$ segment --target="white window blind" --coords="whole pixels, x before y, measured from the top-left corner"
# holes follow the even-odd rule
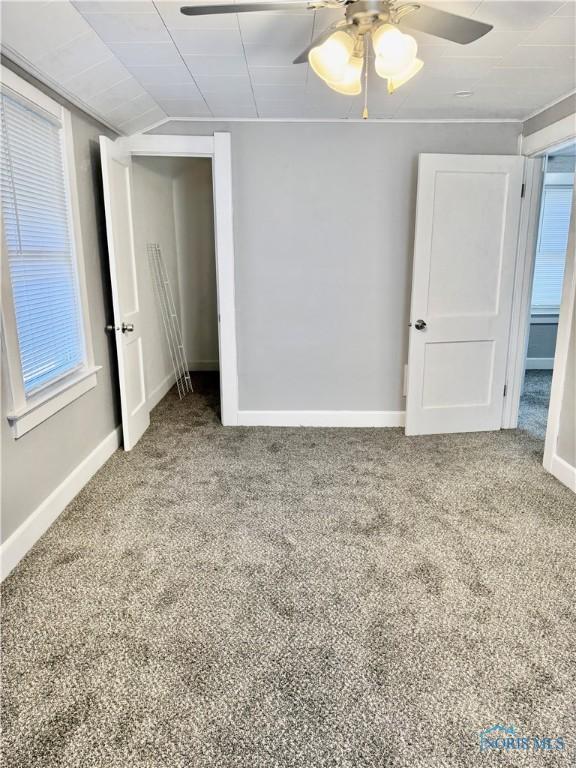
[[[24,391],[27,396],[75,371],[85,362],[82,318],[70,224],[62,140],[62,127],[54,117],[10,94],[1,93],[2,132],[1,161],[2,185],[1,198],[5,244],[11,282]]]
[[[541,311],[557,311],[560,307],[570,219],[573,187],[566,185],[546,185],[543,192],[533,286],[532,303],[533,309]]]

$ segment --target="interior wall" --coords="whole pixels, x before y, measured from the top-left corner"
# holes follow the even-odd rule
[[[153,133],[211,134],[215,131],[231,132],[236,272],[235,277],[240,410],[404,410],[403,371],[407,358],[408,330],[418,153],[517,154],[520,124],[427,123],[411,124],[268,122],[173,123],[158,127]]]
[[[571,286],[563,294],[563,304],[561,310],[561,321],[568,334],[568,342],[565,348],[561,345],[560,356],[566,353],[566,364],[563,390],[560,396],[560,415],[558,425],[558,436],[556,448],[557,455],[568,464],[576,476],[576,278],[576,185],[573,197],[565,276],[565,286]],[[552,397],[556,395],[553,383]]]
[[[114,341],[105,331],[105,325],[112,320],[102,190],[98,137],[102,134],[111,135],[109,131],[80,113],[72,112],[72,124],[82,238],[91,329],[96,364],[102,367],[97,376],[97,386],[15,441],[6,418],[6,405],[9,400],[6,379],[2,379],[2,502],[1,506],[2,542],[6,540],[97,446],[119,426],[120,421]]]
[[[217,370],[219,366],[218,337],[218,324],[212,176],[212,162],[210,158],[189,158],[179,165],[179,171],[174,180],[174,209],[179,270],[179,285],[183,340],[190,370]]]
[[[569,96],[535,115],[524,122],[522,132],[524,136],[530,135],[556,122],[576,113],[576,94],[570,94]]]
[[[571,466],[576,468],[576,311],[572,312],[572,317],[566,374],[560,417],[560,425],[557,450],[558,455]]]
[[[154,404],[164,393],[171,384],[173,377],[173,367],[166,339],[160,307],[146,249],[147,242],[158,243],[172,289],[178,316],[180,312],[178,288],[179,280],[173,194],[173,182],[178,172],[176,159],[157,157],[134,157],[132,165],[135,247],[137,262],[138,285],[141,305],[142,335],[144,351],[146,390],[148,399]]]
[[[543,360],[553,361],[555,351],[556,341],[558,326],[558,316],[552,316],[542,323],[543,318],[540,316],[538,322],[534,321],[530,324],[527,354],[527,367],[535,367],[536,361]]]
[[[173,368],[146,248],[148,241],[159,244],[173,294],[176,310],[181,326],[186,359],[191,370],[218,370],[218,340],[211,159],[202,158],[154,157],[135,156],[133,160],[134,222],[139,287],[142,309],[147,395],[152,407],[173,383]]]

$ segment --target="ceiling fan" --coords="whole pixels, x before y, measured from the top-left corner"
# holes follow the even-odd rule
[[[189,16],[215,14],[304,9],[315,10],[343,8],[344,18],[329,27],[320,35],[294,60],[294,64],[304,63],[308,59],[313,70],[333,90],[346,95],[356,95],[362,92],[362,71],[367,78],[367,61],[370,54],[367,37],[371,37],[376,73],[388,81],[388,91],[392,93],[422,70],[423,63],[417,56],[417,42],[412,36],[403,32],[402,28],[420,31],[461,44],[468,44],[480,38],[492,29],[492,25],[417,3],[398,4],[393,0],[296,0],[292,2],[246,2],[184,6],[180,12]]]

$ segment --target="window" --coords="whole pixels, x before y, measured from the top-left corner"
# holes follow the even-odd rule
[[[540,314],[551,313],[558,313],[561,302],[562,287],[567,247],[573,188],[572,184],[545,184],[543,190],[533,286],[532,303],[533,311]]]
[[[68,113],[56,103],[8,71],[3,71],[4,86],[0,97],[1,129],[0,169],[2,177],[1,201],[3,232],[3,283],[8,287],[3,296],[3,326],[14,408],[8,415],[18,437],[95,385],[95,370],[88,335],[78,236],[70,191],[74,186],[69,175],[71,152]]]

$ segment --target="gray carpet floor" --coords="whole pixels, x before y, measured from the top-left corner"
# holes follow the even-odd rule
[[[576,497],[540,467],[541,443],[523,431],[409,438],[397,429],[222,428],[216,416],[217,395],[208,377],[196,379],[196,392],[181,402],[172,392],[153,412],[151,428],[131,453],[118,451],[78,496],[3,585],[3,765],[12,768],[467,768],[478,766],[565,766],[575,764],[576,720]],[[478,731],[494,724],[515,727],[517,735],[565,738],[564,751],[479,753]]]
[[[552,376],[552,370],[530,370],[525,373],[524,387],[520,403],[518,427],[541,440],[545,440]]]

